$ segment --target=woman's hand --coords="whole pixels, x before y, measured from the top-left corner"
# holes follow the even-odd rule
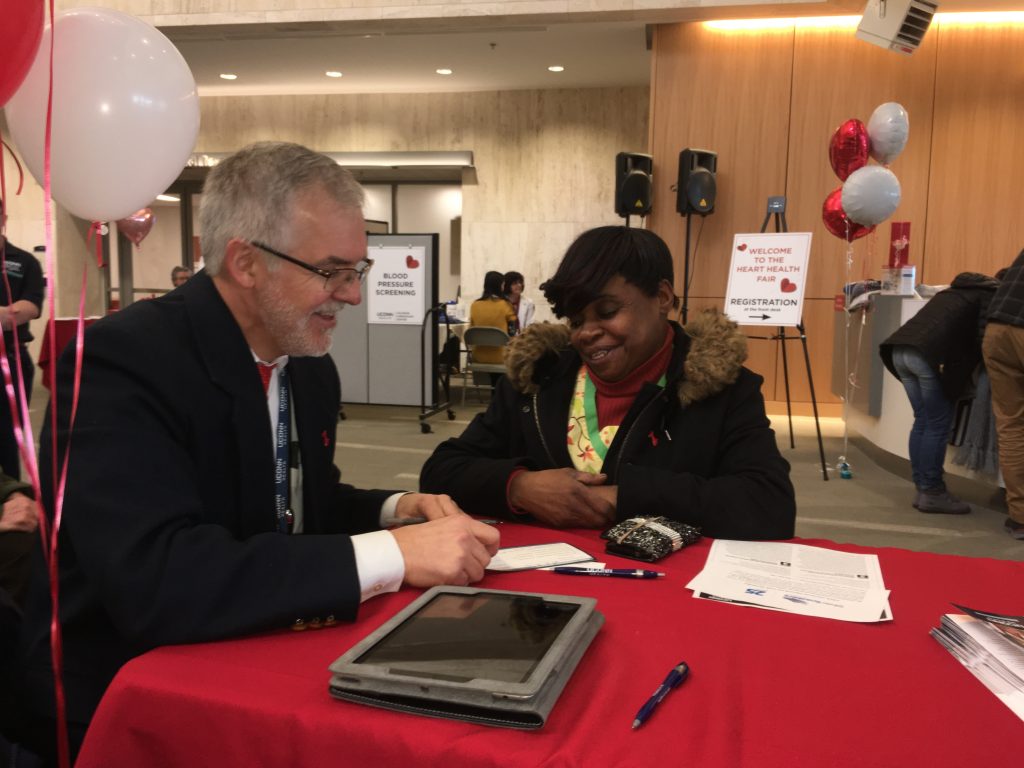
[[[591,528],[605,528],[614,520],[616,504],[616,486],[606,486],[607,475],[601,474],[592,474],[565,468],[552,470],[522,472],[514,477],[510,485],[508,499],[513,508],[529,513],[538,520],[556,528],[580,527]]]

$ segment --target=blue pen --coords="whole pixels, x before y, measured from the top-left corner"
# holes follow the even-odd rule
[[[665,576],[667,574],[654,571],[637,569],[594,569],[566,566],[553,567],[553,572],[562,574],[573,575],[604,576],[643,579],[651,579]]]
[[[654,710],[670,691],[679,686],[687,677],[689,673],[689,667],[685,662],[681,662],[673,668],[663,682],[638,712],[632,724],[632,729],[637,729],[650,717]]]

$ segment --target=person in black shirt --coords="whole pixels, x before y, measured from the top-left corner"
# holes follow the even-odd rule
[[[0,326],[3,332],[4,343],[12,376],[17,376],[17,356],[20,356],[22,377],[27,401],[31,399],[35,369],[26,345],[33,339],[29,329],[29,321],[40,316],[44,293],[42,270],[38,261],[33,255],[13,245],[4,238],[2,242],[4,251],[3,278],[0,282]],[[20,478],[19,455],[8,398],[0,396],[0,468],[11,477]],[[0,199],[0,216],[3,216],[3,201]]]

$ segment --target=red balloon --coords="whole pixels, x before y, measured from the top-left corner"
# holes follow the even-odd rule
[[[869,156],[870,139],[866,126],[860,120],[850,119],[840,125],[833,134],[829,143],[829,160],[834,171],[841,180],[845,181],[851,173],[867,164]]]
[[[41,39],[44,23],[44,4],[42,0],[3,0],[3,20],[0,24],[0,107],[4,106],[21,84],[35,59]]]
[[[839,187],[829,194],[823,203],[822,214],[823,223],[830,233],[841,239],[851,242],[874,231],[875,226],[864,226],[851,221],[847,216],[842,207],[842,187]]]
[[[137,247],[139,246],[151,230],[155,220],[155,216],[151,208],[146,207],[140,210],[128,217],[117,221],[117,229]]]

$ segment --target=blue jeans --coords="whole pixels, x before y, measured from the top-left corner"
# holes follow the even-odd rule
[[[914,420],[909,439],[909,451],[913,480],[918,491],[944,491],[943,466],[954,413],[953,405],[943,393],[938,374],[915,348],[898,344],[893,349],[893,365],[906,391],[913,410]]]

